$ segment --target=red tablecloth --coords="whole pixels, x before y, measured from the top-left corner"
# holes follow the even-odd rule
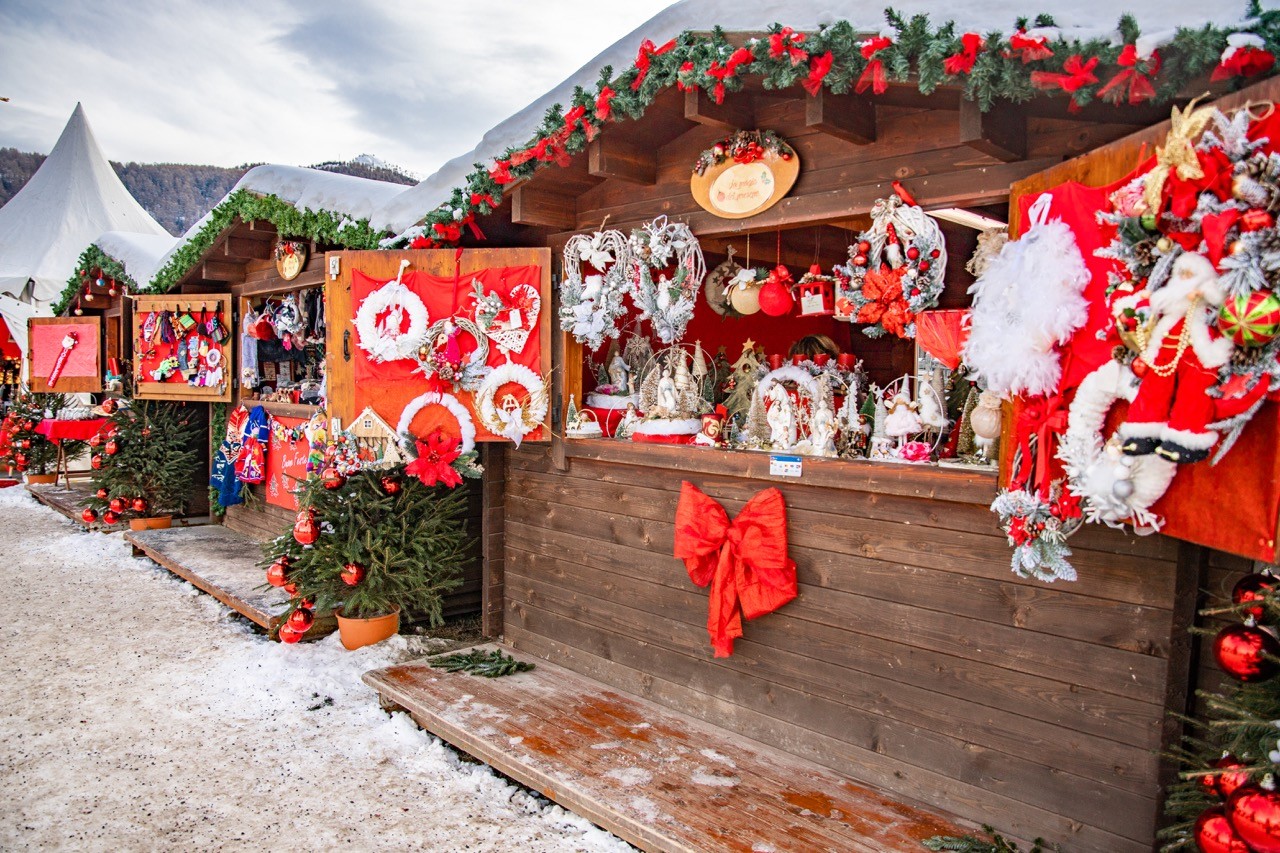
[[[55,443],[59,443],[64,440],[86,441],[101,431],[109,421],[105,417],[87,420],[67,420],[45,419],[36,427],[36,431]]]

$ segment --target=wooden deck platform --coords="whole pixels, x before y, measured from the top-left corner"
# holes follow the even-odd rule
[[[387,708],[402,707],[425,729],[642,849],[656,851],[856,851],[863,853],[922,850],[920,841],[935,835],[971,834],[976,829],[930,811],[884,797],[827,769],[602,684],[540,659],[513,653],[537,664],[534,671],[496,679],[445,673],[420,661],[373,671],[363,675]]]
[[[265,580],[264,570],[257,566],[262,554],[260,543],[220,525],[204,525],[193,527],[125,532],[124,538],[133,545],[135,556],[146,556],[260,626],[274,636],[288,602],[288,594],[277,588],[261,589]],[[332,615],[322,617],[317,613],[316,622],[303,638],[307,640],[321,638],[336,629],[336,621]]]
[[[85,528],[110,532],[125,528],[129,525],[125,522],[114,525],[105,525],[101,521],[90,524],[84,521],[81,514],[86,503],[95,494],[90,481],[73,479],[70,489],[62,484],[26,483],[25,487],[36,499]]]

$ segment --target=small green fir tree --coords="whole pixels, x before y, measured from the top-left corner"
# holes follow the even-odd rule
[[[16,398],[5,421],[5,428],[9,438],[9,449],[1,461],[8,468],[35,475],[41,475],[51,472],[56,464],[58,447],[35,430],[46,415],[46,411],[54,416],[65,405],[66,399],[63,394],[44,394],[24,393]],[[64,442],[69,458],[73,458],[84,450],[84,442]]]
[[[963,407],[961,415],[960,434],[956,453],[961,457],[973,457],[978,451],[970,420],[971,414],[977,406],[980,396],[979,389],[975,386],[970,388]]]
[[[194,470],[203,447],[203,429],[194,403],[139,400],[114,412],[107,428],[108,438],[94,451],[101,467],[95,470],[92,480],[94,491],[106,490],[106,498],[92,497],[88,503],[91,508],[101,511],[109,508],[112,500],[119,500],[125,505],[121,517],[179,515],[185,511],[194,487]],[[134,502],[140,498],[143,502],[137,510]],[[116,452],[108,453],[112,442]]]
[[[312,512],[321,533],[311,546],[301,546],[290,531],[265,545],[263,566],[287,557],[287,581],[297,589],[286,617],[305,603],[316,612],[328,612],[341,606],[344,617],[367,618],[388,614],[398,607],[427,619],[433,627],[443,622],[443,596],[460,587],[471,541],[466,528],[467,490],[441,486],[427,487],[416,478],[369,468],[351,475],[340,488],[326,489],[321,478],[309,478],[303,485],[298,498],[302,513]],[[343,580],[355,576],[347,566],[358,567],[358,581]],[[389,493],[386,483],[394,483],[395,494]]]

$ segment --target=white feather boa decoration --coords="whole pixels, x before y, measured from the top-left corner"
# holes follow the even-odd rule
[[[1091,277],[1069,227],[1059,219],[1050,222],[1038,221],[1020,240],[1008,243],[968,292],[974,296],[970,333],[963,350],[963,361],[987,388],[1004,396],[1013,395],[1038,396],[1055,390],[1062,374],[1057,348],[1086,322],[1088,306],[1083,291]]]

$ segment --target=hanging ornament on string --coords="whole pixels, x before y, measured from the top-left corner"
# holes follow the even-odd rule
[[[1249,848],[1236,832],[1227,818],[1223,807],[1217,806],[1204,811],[1195,822],[1192,835],[1198,850],[1202,853],[1251,853]]]
[[[745,266],[740,268],[726,284],[726,290],[731,307],[737,313],[747,317],[761,311],[759,297],[762,280],[751,264],[751,234],[747,235]]]
[[[1268,594],[1276,591],[1278,582],[1276,577],[1267,572],[1250,574],[1243,577],[1236,583],[1232,591],[1232,602],[1237,605],[1253,602],[1259,602],[1245,609],[1244,613],[1256,620],[1261,620],[1264,612],[1263,602]]]
[[[1271,634],[1255,625],[1250,620],[1244,624],[1233,625],[1223,629],[1213,641],[1213,651],[1216,662],[1229,676],[1246,683],[1254,683],[1264,681],[1274,676],[1280,668],[1276,660],[1280,655],[1280,644]]]
[[[760,290],[759,301],[761,311],[769,316],[778,317],[786,315],[791,309],[794,303],[791,288],[795,283],[790,272],[781,260],[781,233],[779,229],[777,236],[777,262],[774,268],[769,274]]]
[[[314,512],[310,510],[303,510],[298,513],[293,530],[294,539],[300,544],[306,546],[312,545],[318,538],[319,533]]]

